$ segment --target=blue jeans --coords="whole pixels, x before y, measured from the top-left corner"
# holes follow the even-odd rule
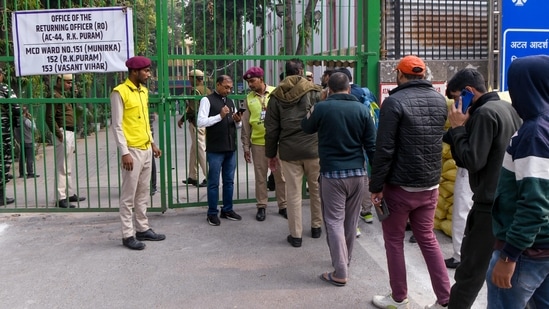
[[[222,212],[227,212],[233,210],[233,204],[232,200],[233,196],[234,180],[234,174],[236,166],[236,158],[235,151],[231,151],[227,152],[207,152],[207,161],[209,166],[207,182],[208,186],[208,191],[207,195],[208,203],[208,215],[217,215],[218,213],[217,205],[219,200],[219,186],[220,172],[222,176],[223,188],[223,194],[222,198],[223,202]]]
[[[536,308],[549,308],[549,259],[532,259],[522,254],[516,262],[516,267],[511,279],[512,288],[508,289],[503,289],[499,288],[493,284],[491,278],[493,269],[495,264],[499,259],[500,251],[494,249],[486,277],[486,281],[488,289],[488,309],[498,309],[507,308],[512,309],[525,307],[529,300],[536,305]]]

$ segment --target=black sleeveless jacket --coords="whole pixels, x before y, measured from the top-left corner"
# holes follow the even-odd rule
[[[226,104],[230,109],[230,113],[225,116],[221,121],[212,126],[206,128],[206,152],[221,152],[236,151],[236,124],[233,119],[232,116],[235,111],[235,106],[233,101],[229,98],[225,96],[226,102],[223,101],[223,97],[216,92],[214,92],[207,96],[210,103],[209,116],[214,116],[220,113],[221,108]]]

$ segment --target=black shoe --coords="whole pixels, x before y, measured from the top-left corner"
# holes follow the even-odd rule
[[[12,174],[6,174],[5,177],[6,179],[10,180],[14,178]]]
[[[258,208],[256,216],[256,220],[259,221],[264,221],[266,217],[266,213],[265,208]]]
[[[417,243],[417,241],[414,235],[412,235],[409,240],[410,243]]]
[[[143,232],[136,232],[136,239],[140,241],[161,241],[165,239],[166,238],[164,234],[159,234],[155,233],[152,229],[148,229],[147,231]]]
[[[87,198],[83,197],[78,197],[75,193],[74,195],[69,197],[69,202],[78,202],[83,201]]]
[[[195,184],[195,186],[200,187],[207,187],[207,180],[205,179],[199,184]]]
[[[319,228],[311,228],[312,239],[313,238],[320,238],[321,234],[322,234],[322,230],[321,227],[317,227]]]
[[[243,218],[242,217],[232,210],[231,211],[225,212],[221,211],[220,218],[222,218],[234,221],[239,221]]]
[[[214,226],[218,226],[220,225],[220,221],[217,215],[207,215],[207,221],[210,225]]]
[[[0,198],[0,206],[6,205],[14,203],[15,199],[13,198],[5,197],[5,201],[4,198]]]
[[[63,208],[76,208],[76,206],[71,204],[66,200],[68,199],[63,199],[61,200],[60,200],[56,203],[56,207]]]
[[[453,258],[448,258],[450,259],[445,259],[445,264],[447,268],[453,269],[457,268],[460,264],[460,261],[458,261]]]
[[[41,176],[36,174],[31,173],[29,174],[27,174],[27,178],[37,178]]]
[[[189,177],[190,178],[186,178],[188,179],[186,180],[181,181],[185,184],[189,185],[193,185],[197,186],[198,185],[198,181]]]
[[[290,235],[288,235],[287,238],[288,243],[289,243],[294,247],[301,247],[302,243],[302,238],[295,238]]]
[[[137,240],[133,237],[131,237],[123,239],[123,245],[128,248],[134,250],[143,250],[146,246],[145,244]]]
[[[279,209],[278,213],[286,219],[288,218],[287,213],[287,209],[285,208],[283,209]]]

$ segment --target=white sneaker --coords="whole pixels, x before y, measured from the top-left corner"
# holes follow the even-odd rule
[[[447,306],[443,306],[441,305],[437,302],[433,303],[435,304],[425,306],[424,308],[427,309],[443,309],[447,308]]]
[[[392,298],[392,294],[388,294],[390,295],[382,296],[378,295],[374,296],[372,302],[376,307],[384,309],[408,309],[409,307],[409,302],[407,298],[401,301],[402,302],[397,302]]]
[[[356,238],[359,238],[361,235],[360,227],[359,229],[357,226],[356,234]]]

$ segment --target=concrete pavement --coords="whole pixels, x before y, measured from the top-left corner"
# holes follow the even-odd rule
[[[374,308],[371,303],[372,295],[389,292],[386,262],[379,222],[371,224],[359,223],[363,234],[356,243],[347,286],[339,288],[322,281],[317,276],[323,272],[332,270],[325,234],[319,239],[310,238],[309,207],[304,206],[304,234],[302,248],[293,248],[285,240],[288,230],[286,220],[277,214],[276,207],[268,207],[266,221],[258,223],[255,219],[255,205],[235,205],[236,211],[244,217],[241,222],[222,220],[221,226],[214,227],[207,225],[204,207],[170,210],[164,214],[150,213],[152,228],[168,236],[163,242],[148,242],[144,251],[131,251],[122,246],[119,218],[116,213],[3,214],[0,218],[0,308],[270,308]],[[411,308],[421,308],[435,301],[426,268],[417,245],[405,242]],[[449,238],[437,232],[445,256],[451,256],[451,243]],[[484,289],[473,308],[485,308],[486,296]],[[454,270],[448,272],[452,278]]]
[[[234,209],[244,217],[241,222],[223,220],[220,227],[207,225],[205,207],[171,209],[164,213],[148,213],[152,228],[168,237],[163,242],[148,242],[145,251],[131,251],[122,246],[118,213],[77,213],[55,208],[58,213],[21,213],[10,204],[11,213],[0,213],[0,308],[300,308],[374,308],[371,303],[372,295],[390,293],[380,222],[376,221],[372,224],[360,223],[362,234],[355,245],[348,284],[340,289],[317,278],[321,273],[332,270],[325,234],[319,239],[310,238],[310,214],[307,199],[304,203],[304,234],[302,248],[293,248],[286,241],[288,230],[287,221],[277,214],[275,203],[268,206],[266,222],[255,221],[255,204],[237,204]],[[117,157],[110,131],[101,130],[100,134],[78,141],[77,156],[80,193],[88,197],[78,208],[116,208],[118,203]],[[8,187],[17,199],[17,208],[51,206],[53,186],[52,148],[45,147],[36,170],[43,177],[29,180],[16,179]],[[410,308],[421,308],[435,301],[426,267],[417,244],[406,243],[405,248],[407,265]],[[174,153],[172,170],[174,199],[179,203],[193,203],[206,201],[206,188],[185,187],[180,183],[186,174],[186,142],[190,138],[183,129],[174,129],[170,152]],[[253,170],[250,165],[239,164],[234,196],[244,199],[253,197]],[[451,238],[436,232],[445,257],[451,257]],[[476,301],[475,309],[486,307],[486,293],[484,288]],[[160,193],[152,198],[153,206],[159,207]],[[452,280],[454,271],[448,270]]]

